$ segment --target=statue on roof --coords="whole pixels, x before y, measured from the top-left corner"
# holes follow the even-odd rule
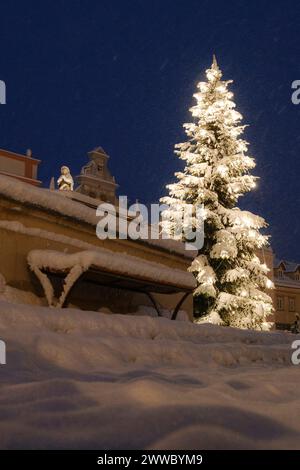
[[[61,174],[57,181],[59,190],[69,191],[73,191],[74,185],[74,181],[70,172],[70,171],[69,167],[65,166],[62,166],[61,169]]]

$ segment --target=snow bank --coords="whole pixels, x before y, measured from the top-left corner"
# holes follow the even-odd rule
[[[44,298],[41,298],[34,294],[34,293],[27,291],[20,290],[7,285],[2,293],[0,293],[0,300],[20,304],[37,305],[35,306],[42,305],[47,305],[47,304]]]
[[[30,292],[21,290],[10,286],[6,284],[6,280],[2,273],[0,273],[0,301],[5,301],[19,304],[40,305],[46,305],[45,299],[41,298]]]
[[[232,329],[210,325],[197,325],[186,322],[173,322],[165,318],[137,317],[69,309],[60,310],[0,302],[0,338],[7,343],[7,364],[0,367],[0,448],[87,448],[110,449],[143,448],[196,449],[223,448],[299,448],[300,421],[299,416],[299,366],[290,365],[291,343],[297,336],[281,332],[257,332]]]
[[[130,313],[130,315],[144,316],[148,316],[156,318],[158,317],[156,309],[150,306],[144,305],[140,305],[135,312]],[[184,310],[179,310],[177,314],[176,321],[186,321],[190,322],[190,319],[188,313]],[[173,309],[162,308],[160,305],[160,313],[162,317],[166,318],[171,319],[173,313]],[[101,310],[98,311],[102,311],[102,308]]]

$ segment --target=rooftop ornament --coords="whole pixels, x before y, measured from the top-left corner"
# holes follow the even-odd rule
[[[61,169],[61,176],[59,177],[57,181],[58,187],[59,190],[66,191],[73,191],[74,185],[74,181],[70,172],[70,169],[66,166],[62,166]]]

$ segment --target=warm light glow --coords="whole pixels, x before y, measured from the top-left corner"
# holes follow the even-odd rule
[[[226,176],[226,175],[228,172],[228,168],[224,165],[219,165],[217,168],[217,172],[222,176]]]
[[[255,239],[257,236],[258,235],[256,231],[252,229],[253,230],[249,230],[248,235],[249,238],[251,239]]]

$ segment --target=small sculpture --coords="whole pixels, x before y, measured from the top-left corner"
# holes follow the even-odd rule
[[[55,181],[54,177],[51,177],[49,188],[49,189],[53,191],[54,189],[55,191]]]
[[[72,191],[73,191],[74,183],[74,181],[71,175],[70,170],[67,166],[62,166],[61,169],[61,175],[58,179],[57,181],[59,189],[59,190]]]

